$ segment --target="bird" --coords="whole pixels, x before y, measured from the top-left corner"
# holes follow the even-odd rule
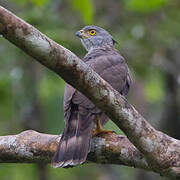
[[[61,167],[64,168],[76,166],[81,164],[85,162],[90,148],[92,136],[96,136],[102,133],[110,133],[114,131],[102,129],[102,126],[110,119],[98,108],[84,95],[69,84],[66,84],[64,96],[64,113],[65,127],[52,161],[52,166],[55,168]],[[110,34],[109,32],[98,26],[91,25],[89,26],[84,26],[81,30],[77,31],[75,35],[80,38],[82,44],[87,51],[87,53],[82,60],[91,68],[97,73],[106,81],[116,90],[122,95],[125,96],[127,95],[131,84],[131,80],[130,76],[129,69],[125,60],[115,48],[115,44],[116,42]]]

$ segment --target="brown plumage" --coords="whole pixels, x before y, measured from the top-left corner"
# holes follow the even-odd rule
[[[94,122],[98,117],[102,125],[103,125],[107,122],[108,118],[105,114],[100,111],[88,98],[68,84],[66,84],[65,92],[64,97],[64,110],[65,128],[56,152],[52,161],[53,167],[67,167],[76,165],[81,164],[85,161],[90,148],[90,141],[92,136],[92,132],[94,127]],[[96,30],[96,39],[99,34],[103,34],[103,39],[107,36],[111,42],[108,41],[104,43],[103,41],[97,46],[94,45],[97,41],[90,39],[92,41],[85,42],[90,38],[85,35],[84,34],[84,38],[78,34],[76,35],[80,36],[83,44],[88,51],[87,55],[84,57],[83,61],[87,64],[112,86],[116,90],[123,95],[127,94],[129,90],[131,79],[130,81],[129,71],[126,63],[124,59],[118,52],[114,47],[114,41],[109,33],[101,28],[94,26],[86,26],[82,31],[87,32],[90,30]],[[89,48],[88,42],[90,45],[96,48]],[[104,31],[107,33],[104,36]]]

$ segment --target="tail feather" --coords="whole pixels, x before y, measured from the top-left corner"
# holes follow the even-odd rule
[[[53,156],[52,163],[53,167],[57,168],[55,167],[61,167],[62,166],[64,162],[62,161],[63,159],[62,158],[65,154],[66,146],[67,142],[66,144],[66,140],[64,140],[64,136],[63,134],[58,145],[57,150],[55,153],[54,158]],[[58,150],[61,149],[61,155]],[[57,163],[58,160],[59,163]]]
[[[73,113],[72,113],[69,119],[69,121],[67,127],[64,131],[61,139],[57,148],[57,150],[52,160],[52,163],[53,167],[63,167],[74,166],[80,164],[81,164],[86,160],[90,145],[90,140],[92,135],[93,123],[94,125],[93,119],[93,115],[91,114],[86,114],[80,113],[77,111]]]
[[[92,136],[92,131],[94,123],[92,114],[87,115],[89,116],[80,115],[79,113],[79,118],[77,119],[82,119],[82,121],[80,121],[80,124],[79,129],[77,135],[77,147],[74,154],[72,163],[70,164],[73,165],[81,164],[86,160],[90,147],[90,140]]]

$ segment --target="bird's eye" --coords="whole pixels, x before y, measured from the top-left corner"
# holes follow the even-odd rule
[[[93,36],[96,35],[96,30],[91,30],[90,29],[89,34]]]

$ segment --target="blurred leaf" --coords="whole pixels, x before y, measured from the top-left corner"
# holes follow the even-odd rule
[[[12,114],[12,96],[11,81],[9,77],[7,76],[2,76],[1,74],[0,81],[0,112],[1,118],[10,119]]]
[[[141,0],[125,0],[125,3],[128,9],[139,12],[150,12],[158,9],[164,6],[168,1],[169,0],[147,0],[149,1]]]
[[[72,7],[80,13],[85,24],[91,24],[93,21],[93,16],[94,12],[93,9],[93,5],[92,0],[71,0],[72,6]]]
[[[9,97],[11,93],[10,90],[10,85],[11,87],[10,83],[11,84],[10,78],[3,76],[1,76],[0,81],[0,99],[1,99],[0,103],[4,104],[3,103],[3,101],[5,101],[7,97]]]
[[[14,2],[20,5],[23,5],[27,3],[27,1],[25,0],[11,0]]]
[[[31,3],[36,6],[42,6],[46,4],[48,0],[11,0],[14,1],[16,3],[21,4],[19,5],[24,5],[30,3]]]
[[[35,164],[22,164],[16,163],[16,165],[10,164],[6,164],[8,163],[1,165],[0,166],[0,174],[1,180],[10,180],[8,179],[17,180],[25,180],[23,179],[30,180],[38,180],[38,176],[37,176],[38,174],[37,169]],[[23,172],[22,170],[23,168]]]
[[[64,84],[65,84],[63,80],[57,76],[56,76],[51,72],[48,73],[49,76],[44,76],[44,77],[41,82],[40,80],[39,92],[39,96],[43,99],[51,99],[52,97],[53,96],[57,94],[63,94],[64,90]]]
[[[104,126],[105,129],[112,130],[116,132],[118,134],[119,134],[123,135],[124,133],[122,131],[113,121],[109,120]]]
[[[32,3],[37,6],[41,6],[46,4],[48,0],[31,0]]]
[[[159,72],[153,72],[155,71],[151,72],[146,81],[145,88],[145,94],[147,98],[147,100],[151,103],[157,103],[161,101],[164,97],[164,89],[163,78]]]

